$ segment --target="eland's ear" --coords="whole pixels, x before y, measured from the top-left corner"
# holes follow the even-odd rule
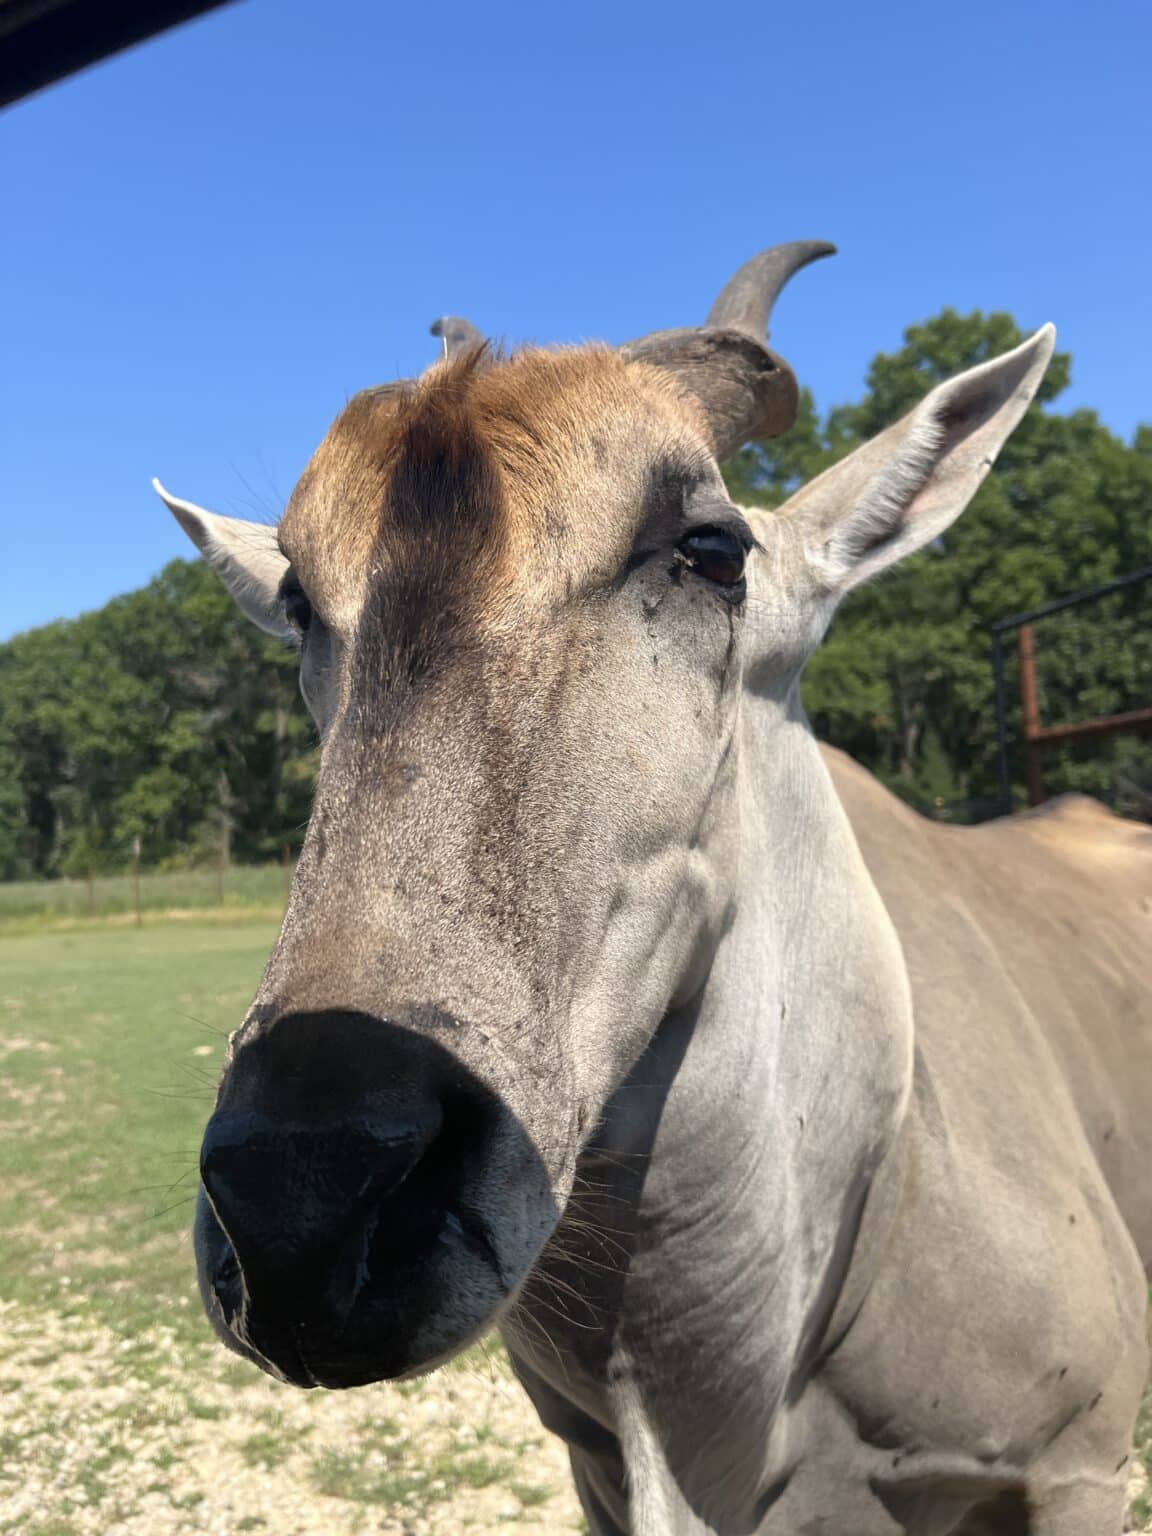
[[[217,515],[170,495],[157,478],[151,484],[246,616],[261,629],[280,638],[291,639],[296,634],[286,620],[278,589],[289,563],[278,547],[276,531],[272,526]]]
[[[1035,395],[1054,348],[1056,330],[1049,323],[1013,351],[977,366],[932,390],[913,411],[798,492],[779,512],[799,528],[810,566],[829,592],[845,592],[938,537],[962,512]]]

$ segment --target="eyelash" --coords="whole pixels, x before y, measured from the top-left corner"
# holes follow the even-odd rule
[[[312,604],[297,581],[289,581],[281,587],[281,598],[286,619],[302,636],[308,632],[313,616]]]

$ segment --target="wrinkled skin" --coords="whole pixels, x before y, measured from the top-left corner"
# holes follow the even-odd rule
[[[496,1269],[474,1244],[442,1242],[434,1280],[422,1264],[412,1291],[473,1298],[399,1331],[390,1300],[377,1361],[358,1339],[359,1376],[419,1370],[475,1337],[525,1275],[570,1195],[579,1148],[664,1014],[696,991],[729,912],[738,847],[730,807],[736,766],[731,750],[740,692],[738,645],[748,606],[693,574],[676,554],[688,528],[725,521],[749,548],[753,531],[729,501],[689,409],[657,380],[606,357],[537,362],[546,373],[615,407],[619,421],[562,459],[565,479],[547,535],[558,558],[542,569],[536,519],[458,539],[458,498],[449,497],[444,528],[419,528],[421,540],[445,539],[456,627],[426,636],[390,632],[376,605],[398,608],[414,599],[388,571],[378,592],[328,553],[336,519],[380,518],[379,507],[351,508],[357,465],[345,440],[320,453],[284,517],[279,536],[313,608],[302,656],[302,690],[325,735],[317,798],[281,939],[225,1070],[224,1110],[295,1114],[291,1103],[260,1099],[276,1068],[256,1059],[298,1017],[338,1011],[389,1021],[445,1045],[503,1104],[482,1175],[468,1201],[490,1234]],[[358,428],[357,450],[386,433],[392,402],[383,400]],[[202,1254],[221,1238],[205,1200],[198,1219]],[[363,547],[369,562],[389,558],[388,530]],[[394,567],[409,558],[391,538]]]

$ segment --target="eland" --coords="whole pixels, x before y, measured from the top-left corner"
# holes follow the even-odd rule
[[[1081,800],[971,830],[928,824],[811,733],[800,700],[801,673],[845,593],[941,535],[962,511],[1034,395],[1054,345],[1052,327],[948,383],[774,512],[733,505],[718,463],[747,440],[784,432],[797,409],[794,372],[765,342],[771,309],[786,280],[832,247],[806,241],[765,251],[738,271],[699,328],[662,332],[621,347],[493,353],[464,321],[440,322],[445,357],[420,378],[355,395],[316,450],[276,528],[232,520],[160,493],[250,620],[300,646],[300,686],[323,740],[315,802],[281,932],[252,1007],[231,1040],[202,1149],[195,1243],[204,1306],[224,1343],[290,1384],[341,1388],[426,1372],[497,1325],[544,1424],[566,1440],[578,1491],[594,1536],[1119,1536],[1130,1436],[1146,1372],[1146,1269],[1152,1254],[1152,833]]]

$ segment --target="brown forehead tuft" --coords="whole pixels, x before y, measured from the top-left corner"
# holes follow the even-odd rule
[[[281,524],[281,541],[306,580],[344,589],[340,601],[360,606],[367,570],[383,566],[414,579],[421,568],[483,564],[487,586],[507,567],[509,552],[548,548],[554,557],[595,537],[626,538],[629,530],[621,511],[640,497],[652,453],[698,453],[702,438],[694,408],[665,376],[648,367],[627,364],[616,352],[592,347],[552,351],[531,348],[501,359],[482,347],[431,369],[418,381],[361,392],[339,415],[302,476]]]

